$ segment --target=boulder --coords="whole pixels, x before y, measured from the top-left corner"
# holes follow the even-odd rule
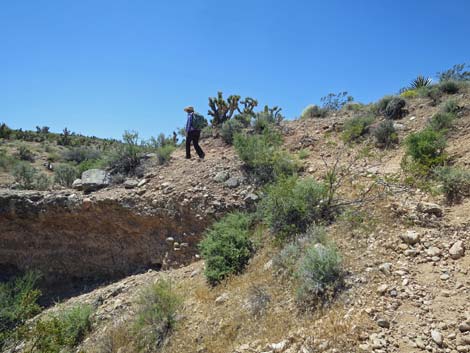
[[[101,188],[107,187],[110,183],[110,177],[109,173],[103,170],[99,169],[91,169],[82,173],[82,177],[81,179],[83,191],[88,192],[95,191]]]
[[[214,181],[219,182],[225,182],[230,177],[229,173],[225,171],[220,171],[222,172],[217,173],[214,178]]]
[[[72,184],[72,188],[78,190],[82,190],[83,188],[83,184],[81,179],[76,179]]]

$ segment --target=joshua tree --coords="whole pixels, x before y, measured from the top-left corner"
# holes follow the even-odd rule
[[[247,115],[253,117],[255,114],[253,110],[258,105],[258,101],[257,100],[250,97],[246,97],[243,101],[240,101],[240,105],[241,103],[244,107],[242,112],[239,108],[238,111],[239,113],[245,115]]]
[[[208,111],[208,115],[212,116],[212,125],[217,126],[230,119],[235,111],[239,109],[238,104],[239,106],[240,96],[236,95],[230,95],[226,101],[223,97],[223,93],[219,91],[217,97],[209,97],[209,104],[210,110]]]

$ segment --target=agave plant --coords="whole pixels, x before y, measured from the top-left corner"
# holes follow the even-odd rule
[[[417,89],[423,87],[430,86],[432,82],[432,79],[428,77],[425,77],[421,75],[420,75],[414,79],[411,83],[409,89]]]

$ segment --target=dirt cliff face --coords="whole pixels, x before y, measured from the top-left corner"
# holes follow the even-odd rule
[[[35,192],[5,192],[0,193],[0,272],[3,276],[30,269],[40,270],[49,286],[57,285],[65,288],[86,282],[113,279],[150,268],[156,269],[174,267],[189,263],[196,258],[197,249],[196,245],[203,230],[207,225],[206,221],[196,217],[190,209],[176,207],[170,210],[159,208],[152,214],[141,213],[123,201],[109,199],[93,201],[74,194],[51,194]]]

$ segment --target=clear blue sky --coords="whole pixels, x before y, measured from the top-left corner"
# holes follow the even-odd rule
[[[470,62],[470,0],[408,0],[404,1],[360,0],[289,0],[249,0],[227,1],[205,0],[184,1],[142,0],[0,0],[0,120],[15,128],[33,129],[37,125],[49,125],[54,132],[65,127],[84,134],[119,138],[125,129],[137,130],[143,137],[169,132],[185,123],[184,105],[193,105],[202,113],[207,114],[207,98],[221,89],[227,95],[233,93],[257,98],[261,104],[280,105],[288,118],[296,117],[307,104],[319,103],[320,98],[330,92],[348,91],[357,101],[370,102],[405,85],[418,74],[430,75],[459,63]]]

